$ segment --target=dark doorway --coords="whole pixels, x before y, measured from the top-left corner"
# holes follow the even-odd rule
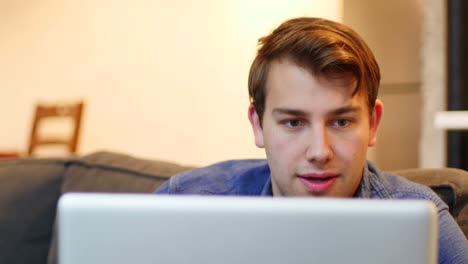
[[[447,8],[448,12],[448,32],[448,85],[447,104],[448,110],[468,110],[468,1],[462,0],[449,0]],[[468,131],[449,131],[447,134],[447,166],[452,167],[460,168],[468,170]]]

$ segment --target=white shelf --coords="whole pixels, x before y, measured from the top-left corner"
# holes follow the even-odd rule
[[[436,128],[449,130],[468,130],[468,111],[441,111],[436,113],[434,121],[434,124]]]

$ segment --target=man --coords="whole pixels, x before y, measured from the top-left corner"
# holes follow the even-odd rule
[[[318,18],[297,18],[285,22],[269,35],[259,40],[259,50],[250,70],[248,87],[251,103],[248,110],[248,117],[252,126],[256,145],[266,151],[267,160],[248,160],[228,161],[174,176],[156,192],[163,194],[193,194],[346,197],[381,199],[428,199],[437,206],[439,213],[439,263],[468,263],[468,245],[465,237],[450,214],[446,205],[429,188],[415,184],[397,176],[383,173],[366,160],[367,147],[375,145],[377,131],[383,112],[383,104],[377,97],[380,78],[379,67],[371,51],[362,39],[351,29],[338,23]]]

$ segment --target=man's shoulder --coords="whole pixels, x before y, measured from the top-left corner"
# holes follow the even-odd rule
[[[231,195],[255,195],[260,193],[269,176],[269,168],[266,160],[262,159],[247,159],[243,160],[229,160],[213,164],[209,166],[195,169],[180,173],[170,178],[157,192],[160,193],[185,194],[208,194]]]
[[[439,244],[439,257],[440,263],[465,263],[468,256],[468,247],[466,243],[466,239],[460,227],[450,214],[448,206],[444,202],[433,190],[426,186],[411,181],[399,175],[388,173],[382,173],[381,175],[387,185],[387,187],[392,199],[422,199],[432,201],[437,208],[439,225],[438,224],[439,232],[438,242]]]
[[[432,201],[440,210],[447,207],[437,194],[429,187],[418,183],[413,182],[399,175],[387,172],[382,172],[380,176],[387,192],[391,199],[407,199],[428,200]]]

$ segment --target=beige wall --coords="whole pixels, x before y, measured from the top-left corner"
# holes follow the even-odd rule
[[[80,98],[84,98],[87,103],[84,119],[81,147],[81,153],[104,149],[119,151],[150,158],[172,160],[187,164],[202,165],[226,159],[264,157],[263,151],[255,148],[247,117],[248,98],[246,84],[248,70],[255,52],[257,38],[266,34],[286,18],[300,15],[319,16],[341,21],[342,1],[316,0],[295,0],[287,1],[251,0],[225,1],[203,0],[198,1],[186,0],[173,1],[151,0],[119,1],[115,0],[78,0],[74,1],[52,0],[30,1],[0,0],[0,106],[0,119],[3,125],[0,136],[0,149],[25,149],[27,142],[34,102]]]

